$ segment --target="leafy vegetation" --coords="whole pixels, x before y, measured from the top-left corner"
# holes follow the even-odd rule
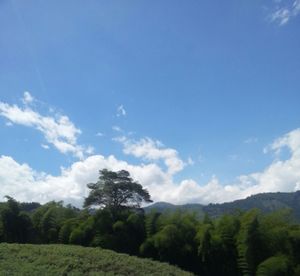
[[[42,205],[37,205],[36,210],[22,211],[21,207],[30,205],[16,202],[13,198],[8,197],[6,202],[0,203],[0,242],[17,243],[56,244],[77,245],[109,249],[119,252],[169,263],[191,272],[202,275],[300,275],[300,225],[294,220],[290,209],[283,209],[266,214],[257,209],[252,209],[248,211],[241,211],[216,217],[211,217],[207,214],[200,217],[197,212],[179,210],[172,212],[158,212],[154,210],[145,213],[136,202],[132,205],[130,196],[127,201],[118,201],[122,197],[130,194],[133,190],[127,192],[115,190],[108,186],[124,187],[123,183],[118,179],[117,183],[111,180],[106,183],[108,191],[115,191],[107,196],[108,202],[120,202],[116,205],[109,203],[104,205],[102,209],[94,210],[86,209],[80,210],[69,205],[64,206],[62,202],[52,202]],[[67,249],[55,245],[47,249],[66,253],[58,253],[75,256],[74,263],[63,260],[59,269],[59,273],[67,267],[77,268],[77,257]],[[93,196],[100,189],[100,195],[104,195],[101,185],[91,192]],[[98,267],[93,261],[87,260],[91,267]],[[91,248],[78,250],[91,250],[91,252],[101,252]],[[49,253],[49,263],[52,263],[53,256]],[[6,258],[2,251],[0,261]],[[124,175],[131,182],[129,174]],[[47,264],[47,257],[43,261]]]
[[[173,266],[158,262],[117,253],[107,250],[96,248],[86,248],[78,246],[52,245],[36,245],[10,244],[2,243],[0,246],[0,274],[3,275],[89,275],[172,275],[192,275]]]
[[[106,170],[108,169],[100,170],[99,180],[95,183],[91,183],[86,186],[91,190],[89,196],[85,199],[84,206],[88,207],[92,205],[97,205],[103,207],[107,207],[113,210],[117,210],[123,207],[128,207],[139,208],[141,203],[144,201],[148,203],[152,202],[149,194],[147,190],[143,189],[142,185],[134,181],[130,176],[128,171],[123,170],[116,172]]]
[[[297,275],[300,269],[299,265],[300,249],[300,225],[291,221],[288,209],[264,215],[256,209],[243,213],[243,212],[233,215],[225,215],[217,219],[212,219],[206,215],[202,220],[198,218],[196,214],[180,211],[172,213],[163,213],[152,212],[146,215],[140,210],[125,209],[119,212],[117,216],[111,214],[110,210],[106,208],[98,210],[92,214],[85,210],[78,210],[68,206],[64,207],[61,202],[50,202],[39,207],[32,213],[23,213],[17,209],[19,204],[10,197],[7,202],[1,204],[0,217],[0,241],[14,243],[41,243],[75,245],[110,249],[120,252],[170,263],[200,275],[256,275]],[[77,267],[77,257],[66,249],[53,244],[53,247],[44,247],[50,250],[60,250],[75,257],[74,262],[62,261],[58,268],[59,273],[68,267]],[[34,257],[27,256],[25,250],[20,253],[29,272],[31,265],[39,267],[37,263],[31,264]],[[0,263],[8,265],[10,261],[4,256],[8,251],[2,247],[10,245],[2,243]],[[49,252],[49,267],[54,258]],[[47,266],[47,258],[41,260]],[[97,250],[92,248],[88,248],[79,250],[93,250]],[[18,252],[13,246],[10,250]],[[22,269],[17,266],[10,269]],[[39,249],[31,249],[39,253]],[[91,266],[93,261],[89,260]]]

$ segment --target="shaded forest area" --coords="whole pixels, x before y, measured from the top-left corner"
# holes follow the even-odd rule
[[[146,257],[176,265],[186,270],[202,275],[300,275],[300,225],[292,220],[288,210],[282,210],[266,215],[255,209],[230,215],[224,215],[216,219],[211,219],[208,215],[201,219],[195,213],[182,211],[159,213],[154,210],[147,214],[140,208],[124,208],[112,213],[109,207],[93,211],[86,209],[80,210],[70,205],[64,206],[62,202],[52,202],[42,205],[35,203],[20,203],[9,197],[7,201],[0,204],[0,241],[11,243],[54,244],[66,244],[81,245],[89,247],[99,247],[142,257]]]

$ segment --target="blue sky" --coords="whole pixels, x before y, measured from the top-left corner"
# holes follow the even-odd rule
[[[300,1],[186,1],[57,1],[7,0],[0,3],[0,136],[0,165],[1,195],[10,194],[20,200],[37,200],[42,202],[53,199],[60,199],[79,205],[86,193],[85,184],[96,179],[99,168],[120,169],[124,167],[152,193],[155,200],[164,200],[178,203],[194,201],[202,203],[226,201],[244,197],[256,192],[300,190],[298,152],[300,145],[299,125],[300,75],[299,37],[300,17]],[[22,185],[22,176],[27,179]]]

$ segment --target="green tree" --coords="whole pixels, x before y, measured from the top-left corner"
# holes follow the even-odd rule
[[[238,266],[243,275],[254,275],[255,270],[257,265],[264,259],[265,254],[264,249],[262,245],[261,235],[259,231],[259,222],[258,217],[259,213],[257,209],[253,209],[244,214],[241,219],[241,224],[239,232],[237,236]]]
[[[79,223],[77,218],[73,218],[65,221],[59,231],[58,239],[60,243],[67,244],[69,243],[69,239],[70,235],[74,229],[78,226]]]
[[[175,264],[185,269],[191,270],[197,273],[196,265],[198,267],[197,250],[197,245],[195,241],[195,236],[197,232],[197,228],[198,222],[194,214],[185,212],[179,210],[174,213],[161,215],[158,217],[153,213],[147,216],[151,221],[151,225],[145,226],[148,228],[147,239],[140,247],[140,252],[142,256],[155,258],[161,261],[166,261],[170,263]]]
[[[98,181],[94,183],[87,184],[87,187],[91,190],[88,197],[84,200],[84,207],[88,207],[94,205],[102,207],[106,207],[114,211],[119,210],[125,207],[135,208],[139,208],[142,202],[152,202],[149,194],[147,190],[143,189],[142,185],[134,181],[130,176],[129,172],[123,170],[116,172],[111,171],[104,169],[100,171],[100,175]]]
[[[32,224],[30,219],[28,215],[23,212],[20,212],[19,203],[14,199],[12,197],[6,196],[7,201],[4,205],[0,212],[0,241],[11,242],[16,242],[25,243],[31,241],[31,236]]]
[[[198,232],[196,236],[196,240],[199,244],[198,249],[198,255],[200,260],[201,272],[200,274],[207,275],[223,275],[222,271],[224,260],[224,253],[221,235],[217,232],[214,225],[209,223],[210,224],[202,224],[199,228]]]
[[[271,257],[264,261],[258,266],[256,274],[258,276],[286,276],[293,275],[293,273],[291,265],[289,260],[287,256],[283,255],[277,255],[279,256],[275,256]]]
[[[37,242],[54,243],[58,242],[59,238],[59,232],[65,221],[70,220],[68,219],[74,218],[78,215],[78,211],[70,206],[64,207],[62,202],[56,202],[52,201],[45,204],[35,210],[32,216],[32,220],[36,234],[36,238]]]

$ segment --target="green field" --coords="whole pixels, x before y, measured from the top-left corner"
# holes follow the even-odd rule
[[[116,253],[112,251],[96,248],[87,248],[79,246],[53,245],[44,245],[12,244],[2,243],[0,246],[0,275],[192,275],[173,266],[167,264],[139,258],[123,254]]]

